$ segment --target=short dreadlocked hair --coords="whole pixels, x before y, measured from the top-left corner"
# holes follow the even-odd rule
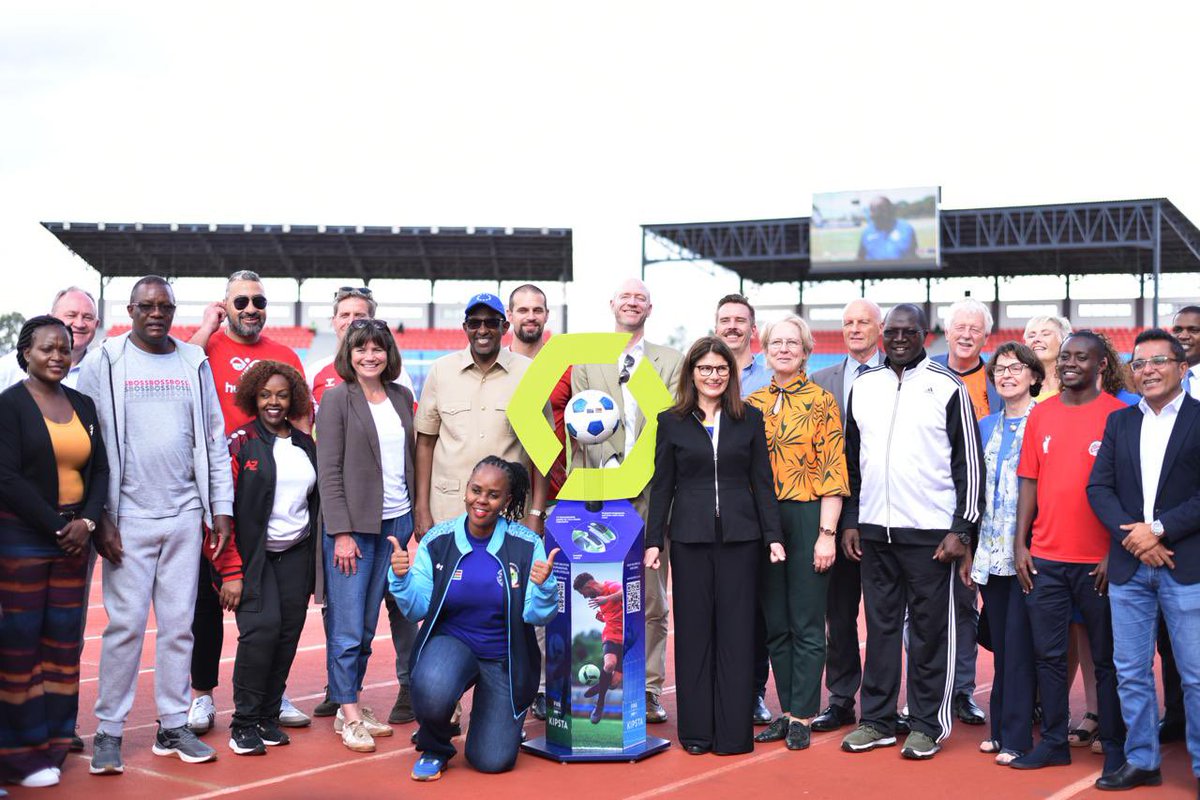
[[[494,455],[489,455],[479,461],[473,469],[472,474],[483,466],[491,466],[501,470],[506,474],[508,480],[510,496],[509,502],[502,512],[502,516],[509,521],[521,520],[525,515],[525,506],[530,486],[530,477],[524,466],[519,463],[507,461]]]

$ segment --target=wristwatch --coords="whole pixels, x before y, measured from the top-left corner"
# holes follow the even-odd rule
[[[87,528],[90,534],[95,532],[96,528],[96,523],[89,519],[85,518],[80,518]]]
[[[546,515],[545,511],[540,509],[529,509],[528,514],[536,517],[544,519]]]
[[[1151,524],[1150,527],[1151,532],[1157,537],[1161,538],[1164,534],[1164,528],[1160,520],[1155,519]]]
[[[963,532],[955,532],[955,535],[966,548],[970,549],[971,545],[971,537],[969,533]]]
[[[819,534],[827,536],[835,536],[836,531],[830,528],[823,527],[819,527]]]

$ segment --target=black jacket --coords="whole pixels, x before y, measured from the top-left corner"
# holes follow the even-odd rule
[[[1119,585],[1129,581],[1141,563],[1120,544],[1128,534],[1119,525],[1144,521],[1140,441],[1143,412],[1135,405],[1109,414],[1100,448],[1096,455],[1087,489],[1088,498],[1094,512],[1109,531],[1112,541],[1109,553],[1108,576],[1110,582]],[[1174,568],[1170,575],[1181,584],[1200,583],[1200,401],[1185,395],[1167,445],[1153,508],[1155,517],[1163,524],[1163,542],[1173,553]]]
[[[781,524],[761,411],[747,405],[743,419],[737,420],[722,414],[719,421],[717,453],[714,457],[712,441],[700,418],[693,414],[681,417],[668,410],[658,414],[655,456],[655,469],[650,488],[645,547],[662,547],[669,527],[671,541],[699,544],[716,542],[716,518],[720,516],[723,542],[765,541],[782,543]]]
[[[57,465],[50,435],[39,407],[22,381],[0,393],[0,511],[14,515],[30,527],[54,540],[54,536],[68,521],[57,512],[59,491]],[[91,441],[91,457],[82,471],[85,493],[81,516],[98,523],[108,492],[109,466],[93,400],[64,385],[64,392]]]
[[[267,529],[275,498],[276,466],[273,450],[277,438],[257,419],[230,434],[229,445],[234,482],[234,538],[214,564],[218,584],[224,581],[243,579],[240,610],[254,612],[261,611],[261,583],[266,554]],[[319,544],[314,527],[319,509],[318,483],[308,494],[309,517],[308,534],[297,546],[308,549],[306,585],[311,594],[315,580],[315,547]],[[316,471],[316,445],[309,435],[293,427],[289,442],[304,451]]]

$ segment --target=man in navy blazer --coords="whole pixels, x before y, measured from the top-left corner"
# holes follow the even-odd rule
[[[1114,663],[1118,674],[1121,711],[1127,728],[1124,767],[1097,780],[1097,789],[1118,790],[1161,783],[1156,697],[1153,670],[1154,642],[1160,608],[1166,622],[1183,682],[1186,714],[1189,721],[1200,720],[1200,628],[1193,619],[1200,606],[1200,403],[1182,390],[1182,382],[1188,368],[1183,346],[1164,330],[1150,329],[1137,336],[1131,367],[1143,398],[1138,405],[1110,414],[1087,488],[1090,505],[1112,536],[1108,573],[1114,640]],[[1186,736],[1194,773],[1200,778],[1200,728],[1189,724]]]

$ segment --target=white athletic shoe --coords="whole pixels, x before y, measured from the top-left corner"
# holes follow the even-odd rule
[[[193,699],[188,714],[187,726],[198,735],[206,733],[213,728],[215,720],[215,708],[212,697],[208,695],[201,695]]]
[[[35,788],[39,788],[53,786],[58,784],[60,779],[60,773],[58,769],[53,767],[45,767],[20,779],[17,783],[22,787]]]
[[[309,726],[312,721],[310,717],[294,706],[285,695],[282,699],[278,720],[279,726],[296,728]]]

